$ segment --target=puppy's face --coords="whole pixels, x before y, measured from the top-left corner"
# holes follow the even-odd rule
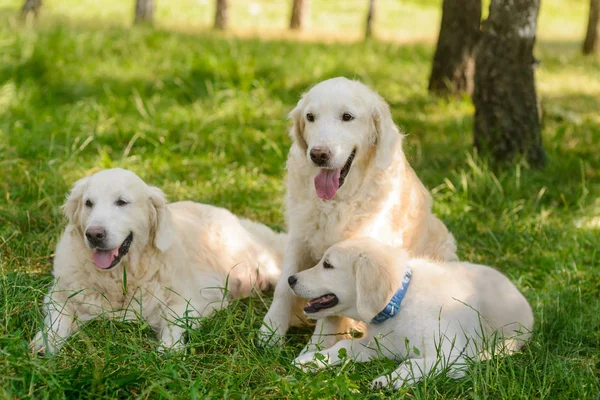
[[[328,249],[318,264],[312,268],[298,273],[289,277],[288,282],[295,294],[300,297],[310,299],[304,309],[308,316],[316,319],[338,315],[368,322],[385,307],[400,285],[398,262],[403,263],[406,258],[405,254],[383,244],[373,239],[362,238],[346,240],[335,245]]]
[[[334,246],[328,249],[317,265],[310,269],[297,273],[287,280],[296,295],[310,300],[305,306],[304,311],[312,318],[318,319],[329,316],[355,314],[357,301],[356,278],[354,263],[354,258],[352,252],[339,246]]]
[[[137,175],[130,171],[119,169],[112,169],[103,171],[77,182],[65,205],[65,211],[72,224],[76,225],[82,234],[85,244],[92,252],[92,258],[97,268],[107,270],[114,268],[129,252],[131,246],[142,247],[147,245],[158,228],[159,208],[165,207],[164,194],[155,188],[148,187]]]
[[[314,168],[314,183],[317,194],[322,199],[331,200],[347,179],[351,179],[353,166],[366,158],[373,158],[375,147],[380,141],[377,127],[380,115],[387,107],[380,97],[363,84],[343,78],[334,78],[318,84],[305,94],[291,114],[294,121],[292,135],[305,154],[307,163]],[[388,132],[395,141],[400,137],[394,126],[394,132]],[[386,115],[392,125],[391,116]]]

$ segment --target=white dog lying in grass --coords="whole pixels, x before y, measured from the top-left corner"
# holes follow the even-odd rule
[[[57,247],[54,263],[54,284],[45,300],[45,321],[42,329],[31,342],[35,351],[55,352],[84,322],[101,315],[126,319],[143,318],[158,332],[162,349],[182,345],[182,337],[189,318],[205,317],[227,305],[227,299],[248,296],[253,289],[267,289],[278,281],[285,243],[285,235],[275,233],[264,225],[238,218],[225,209],[191,202],[167,203],[164,193],[158,188],[149,186],[131,171],[111,168],[77,182],[71,192],[64,207],[69,223]]]
[[[508,354],[518,350],[530,336],[533,325],[533,314],[528,302],[513,284],[501,273],[489,267],[462,262],[439,263],[420,259],[408,259],[406,253],[372,239],[362,238],[343,241],[327,250],[320,262],[312,268],[288,277],[288,282],[296,296],[311,299],[305,306],[305,312],[312,318],[322,318],[330,316],[345,316],[368,323],[367,331],[361,339],[341,341],[327,350],[303,354],[294,361],[304,371],[339,364],[344,353],[350,358],[362,363],[381,356],[404,361],[390,376],[382,376],[373,382],[373,387],[389,387],[397,389],[405,383],[412,384],[428,373],[439,373],[446,368],[450,377],[464,376],[466,360],[487,358],[491,353]]]

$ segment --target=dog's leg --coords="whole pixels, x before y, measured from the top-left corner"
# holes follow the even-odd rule
[[[356,340],[342,340],[338,342],[333,346],[326,350],[315,352],[306,353],[302,354],[294,360],[294,365],[306,372],[307,371],[326,368],[340,363],[347,359],[357,362],[367,362],[378,355],[378,350],[369,346],[370,341],[369,337]]]
[[[283,336],[287,331],[290,325],[294,299],[293,294],[288,285],[287,281],[287,277],[296,272],[291,268],[286,270],[286,281],[282,278],[278,283],[275,290],[272,303],[264,319],[258,335],[258,343],[261,345],[273,345],[282,344],[283,340]]]
[[[177,351],[184,347],[184,338],[185,328],[188,323],[188,316],[193,318],[197,316],[197,311],[186,308],[187,303],[182,299],[178,299],[179,301],[172,303],[170,307],[166,307],[161,311],[162,315],[158,321],[154,321],[156,330],[158,331],[159,341],[158,351],[162,353],[172,351]]]
[[[160,330],[160,343],[158,348],[159,352],[176,351],[180,350],[184,345],[184,341],[183,337],[185,330],[182,326],[172,323],[166,323],[164,327]]]
[[[307,252],[303,241],[290,236],[284,260],[281,277],[275,289],[272,303],[264,319],[258,335],[258,344],[263,345],[270,345],[281,344],[283,341],[283,336],[287,331],[290,325],[294,303],[294,295],[288,284],[288,277],[302,270],[312,266],[315,263]]]
[[[71,307],[67,307],[66,300],[62,301],[53,297],[49,294],[45,300],[44,308],[46,309],[44,321],[41,329],[32,340],[30,344],[31,349],[34,353],[45,354],[43,353],[52,354],[59,350],[70,335],[71,335],[79,329],[79,324],[75,320],[75,312]]]
[[[309,343],[305,347],[300,354],[303,354],[317,351],[322,349],[326,349],[331,347],[340,340],[348,338],[354,324],[350,318],[336,316],[334,317],[328,317],[318,320],[313,334]]]
[[[182,349],[185,344],[184,335],[187,329],[194,329],[198,326],[200,319],[212,316],[216,311],[226,307],[228,304],[227,298],[223,297],[223,291],[219,288],[208,288],[201,290],[190,302],[178,294],[172,293],[170,294],[175,297],[168,306],[162,307],[161,316],[156,318],[152,315],[145,316],[146,320],[151,324],[158,333],[160,343],[158,348],[159,352],[178,351]]]
[[[400,388],[404,385],[411,386],[415,384],[425,376],[432,373],[436,374],[441,372],[447,368],[447,375],[452,378],[456,379],[465,376],[466,372],[466,358],[459,356],[453,360],[451,364],[447,364],[441,357],[427,357],[416,359],[409,359],[405,361],[394,371],[389,376],[385,375],[375,379],[372,383],[372,387],[375,389],[387,388],[396,390]]]

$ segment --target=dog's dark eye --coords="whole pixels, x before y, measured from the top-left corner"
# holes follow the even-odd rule
[[[326,269],[332,269],[334,268],[333,265],[331,265],[328,261],[324,261],[323,266]]]
[[[89,208],[92,208],[94,204],[93,203],[91,200],[87,199],[85,203],[85,206]]]
[[[307,113],[306,115],[306,119],[310,122],[314,122],[315,118],[313,114],[311,113]]]
[[[345,112],[347,113],[343,113],[342,118],[343,121],[350,121],[354,119],[354,116],[352,114]]]
[[[115,202],[115,206],[116,205],[120,207],[124,206],[130,203],[128,203],[128,202],[122,199],[119,199]]]

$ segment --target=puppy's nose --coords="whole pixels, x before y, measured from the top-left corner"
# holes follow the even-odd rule
[[[91,227],[86,230],[85,235],[90,244],[97,246],[101,245],[103,241],[106,237],[106,230],[102,227]]]
[[[315,164],[319,166],[324,166],[330,161],[332,154],[328,147],[315,147],[311,149],[310,154],[311,159]]]
[[[297,277],[296,279],[295,275],[292,275],[288,277],[288,284],[293,288],[297,281]]]

